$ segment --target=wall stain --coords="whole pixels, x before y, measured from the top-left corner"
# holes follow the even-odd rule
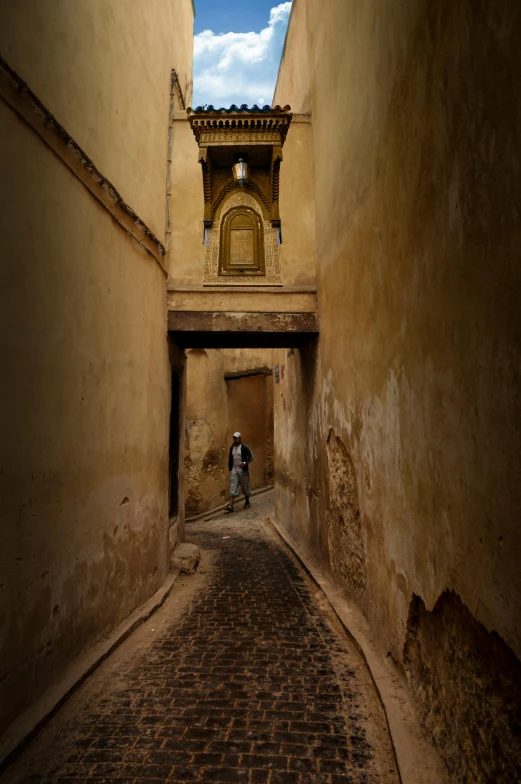
[[[363,543],[360,510],[355,472],[352,460],[343,441],[331,430],[328,437],[326,449],[327,453],[329,492],[329,507],[327,519],[330,560],[332,571],[348,594],[356,598],[363,606],[366,587],[366,558]]]

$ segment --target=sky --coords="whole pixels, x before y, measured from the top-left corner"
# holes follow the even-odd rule
[[[195,0],[194,86],[193,107],[212,103],[217,108],[228,107],[232,104],[265,105],[271,103],[291,7],[291,0],[279,3],[268,0]]]

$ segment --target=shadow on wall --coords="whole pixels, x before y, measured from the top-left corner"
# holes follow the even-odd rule
[[[450,773],[451,782],[465,784],[510,784],[521,780],[521,664],[513,652],[495,632],[490,633],[475,619],[456,593],[445,590],[430,613],[422,599],[414,594],[410,606],[404,654],[406,673],[422,720],[443,757]]]
[[[343,441],[330,430],[326,444],[329,490],[329,506],[327,523],[329,554],[332,571],[349,596],[353,598],[363,607],[365,603],[366,581],[366,559],[362,536],[361,520],[355,472],[351,458]]]
[[[301,366],[301,373],[308,413],[310,413],[315,401],[315,387],[317,371],[319,337],[313,337],[298,349]]]

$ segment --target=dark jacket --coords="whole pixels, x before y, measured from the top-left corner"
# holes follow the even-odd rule
[[[251,451],[247,445],[241,442],[241,458],[245,465],[242,470],[248,471],[248,464],[253,461],[254,457]],[[233,454],[232,450],[234,445],[232,444],[229,451],[229,456],[228,463],[229,471],[231,471],[233,467]]]

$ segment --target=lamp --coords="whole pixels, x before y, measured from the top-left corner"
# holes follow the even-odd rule
[[[238,182],[241,187],[244,186],[248,178],[248,167],[247,163],[242,159],[244,158],[239,158],[238,163],[234,164],[232,168],[234,180]]]

